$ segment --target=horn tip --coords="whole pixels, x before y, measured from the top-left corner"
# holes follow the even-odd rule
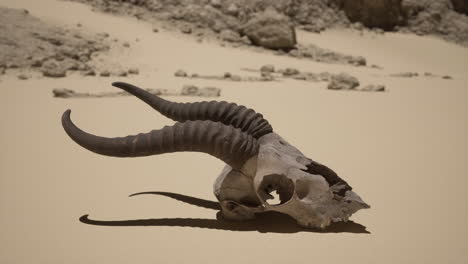
[[[123,88],[124,87],[129,86],[129,84],[124,82],[112,82],[112,86],[119,88]]]
[[[68,109],[63,113],[62,117],[62,121],[64,118],[70,118],[71,111],[72,110]]]

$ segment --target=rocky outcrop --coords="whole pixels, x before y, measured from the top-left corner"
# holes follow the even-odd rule
[[[340,6],[345,12],[351,22],[360,22],[368,27],[375,28],[380,28],[390,30],[397,26],[405,23],[405,19],[401,4],[402,0],[337,0]]]
[[[194,31],[210,29],[217,33],[227,30],[241,33],[241,26],[254,17],[270,8],[275,10],[290,19],[297,28],[313,32],[319,32],[328,28],[339,26],[349,26],[351,22],[356,22],[361,30],[365,30],[365,27],[395,30],[422,35],[435,35],[453,42],[468,45],[468,13],[466,0],[274,0],[224,0],[211,2],[207,0],[182,0],[178,1],[168,0],[73,0],[89,3],[107,12],[131,15],[139,18],[154,17],[171,23],[180,26],[188,22],[194,25]]]
[[[5,68],[30,68],[42,72],[45,77],[62,77],[66,76],[67,71],[79,71],[84,72],[89,71],[92,66],[91,61],[92,56],[110,49],[110,45],[106,39],[109,35],[100,33],[94,35],[88,34],[79,30],[61,28],[42,21],[30,15],[27,11],[18,9],[0,8],[0,69],[4,65]]]
[[[406,27],[401,30],[413,32],[419,35],[436,35],[452,42],[468,45],[468,16],[459,13],[455,11],[451,0],[403,0],[402,7],[407,18],[407,22]]]
[[[257,14],[242,27],[242,33],[246,35],[254,45],[260,46],[265,48],[274,49],[293,49],[297,43],[295,30],[288,17],[284,16],[273,9],[267,9],[266,11]]]
[[[455,11],[468,15],[468,1],[464,0],[451,0],[452,3]]]

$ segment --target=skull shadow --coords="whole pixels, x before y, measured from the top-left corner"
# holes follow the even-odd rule
[[[86,224],[101,226],[163,226],[186,227],[212,229],[230,231],[256,231],[262,233],[295,233],[302,232],[325,233],[347,233],[370,234],[363,225],[350,221],[333,223],[324,230],[307,228],[299,226],[293,218],[287,215],[276,212],[267,212],[257,214],[255,219],[241,222],[224,220],[221,213],[221,208],[218,202],[211,201],[198,198],[170,192],[156,192],[143,192],[130,195],[130,197],[140,195],[148,194],[165,196],[189,204],[207,209],[218,210],[216,219],[175,218],[144,219],[126,220],[98,220],[90,219],[87,214],[80,217],[79,221]]]

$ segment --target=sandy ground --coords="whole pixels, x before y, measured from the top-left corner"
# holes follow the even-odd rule
[[[70,77],[62,79],[35,78],[25,81],[18,80],[14,75],[2,76],[0,83],[0,147],[0,263],[344,263],[468,263],[468,206],[466,192],[468,169],[468,96],[467,83],[468,49],[431,38],[394,34],[360,36],[353,31],[330,31],[320,34],[299,32],[300,40],[350,54],[366,56],[370,64],[384,66],[383,70],[316,63],[290,58],[220,47],[214,44],[202,43],[168,32],[152,33],[151,26],[137,20],[94,13],[85,5],[51,0],[0,0],[0,6],[26,8],[35,16],[58,24],[71,25],[81,22],[89,31],[106,32],[133,43],[127,53],[109,54],[113,59],[140,66],[141,75],[132,78]],[[180,153],[134,159],[122,159],[99,156],[80,148],[65,135],[59,119],[65,109],[72,108],[74,121],[85,130],[101,135],[116,136],[144,132],[173,123],[133,97],[101,99],[53,99],[51,89],[60,87],[83,91],[111,91],[110,81],[126,81],[150,88],[179,87],[189,80],[172,77],[178,68],[208,74],[229,72],[240,73],[241,67],[256,68],[267,63],[311,71],[350,72],[364,83],[385,84],[389,92],[383,93],[328,91],[325,83],[309,83],[290,80],[272,83],[241,83],[190,79],[190,84],[213,85],[223,89],[221,100],[232,101],[252,107],[266,116],[276,131],[310,157],[331,167],[341,175],[373,208],[356,213],[351,220],[366,227],[370,234],[353,232],[347,227],[337,233],[283,232],[281,227],[264,231],[260,225],[236,231],[216,221],[216,210],[203,208],[158,195],[127,197],[132,193],[144,191],[162,191],[213,200],[212,184],[224,163],[204,154]],[[149,226],[95,226],[82,223],[77,219],[84,214],[99,220],[170,219],[155,221]],[[411,78],[391,78],[388,74],[403,71],[429,72],[453,76],[453,80],[423,77]],[[193,101],[199,98],[167,97],[177,101]]]

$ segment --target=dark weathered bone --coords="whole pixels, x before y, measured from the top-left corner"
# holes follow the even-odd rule
[[[109,138],[101,137],[90,134],[81,130],[71,121],[70,116],[71,110],[66,110],[62,117],[62,124],[66,132],[76,143],[89,150],[96,153],[109,156],[122,157],[134,157],[154,155],[173,152],[188,151],[203,152],[214,156],[222,160],[235,169],[240,169],[248,159],[254,156],[258,151],[258,144],[256,139],[240,130],[231,126],[227,126],[219,122],[207,121],[189,121],[182,123],[177,123],[173,126],[166,126],[162,129],[130,136],[123,137]]]
[[[189,120],[210,120],[216,122],[220,122],[226,125],[230,125],[240,129],[258,139],[264,135],[271,133],[273,130],[269,123],[261,114],[257,113],[253,110],[237,104],[223,101],[219,102],[218,101],[187,103],[178,103],[165,100],[140,88],[130,84],[121,82],[114,82],[112,85],[124,90],[140,99],[162,114],[176,121],[183,122]]]

